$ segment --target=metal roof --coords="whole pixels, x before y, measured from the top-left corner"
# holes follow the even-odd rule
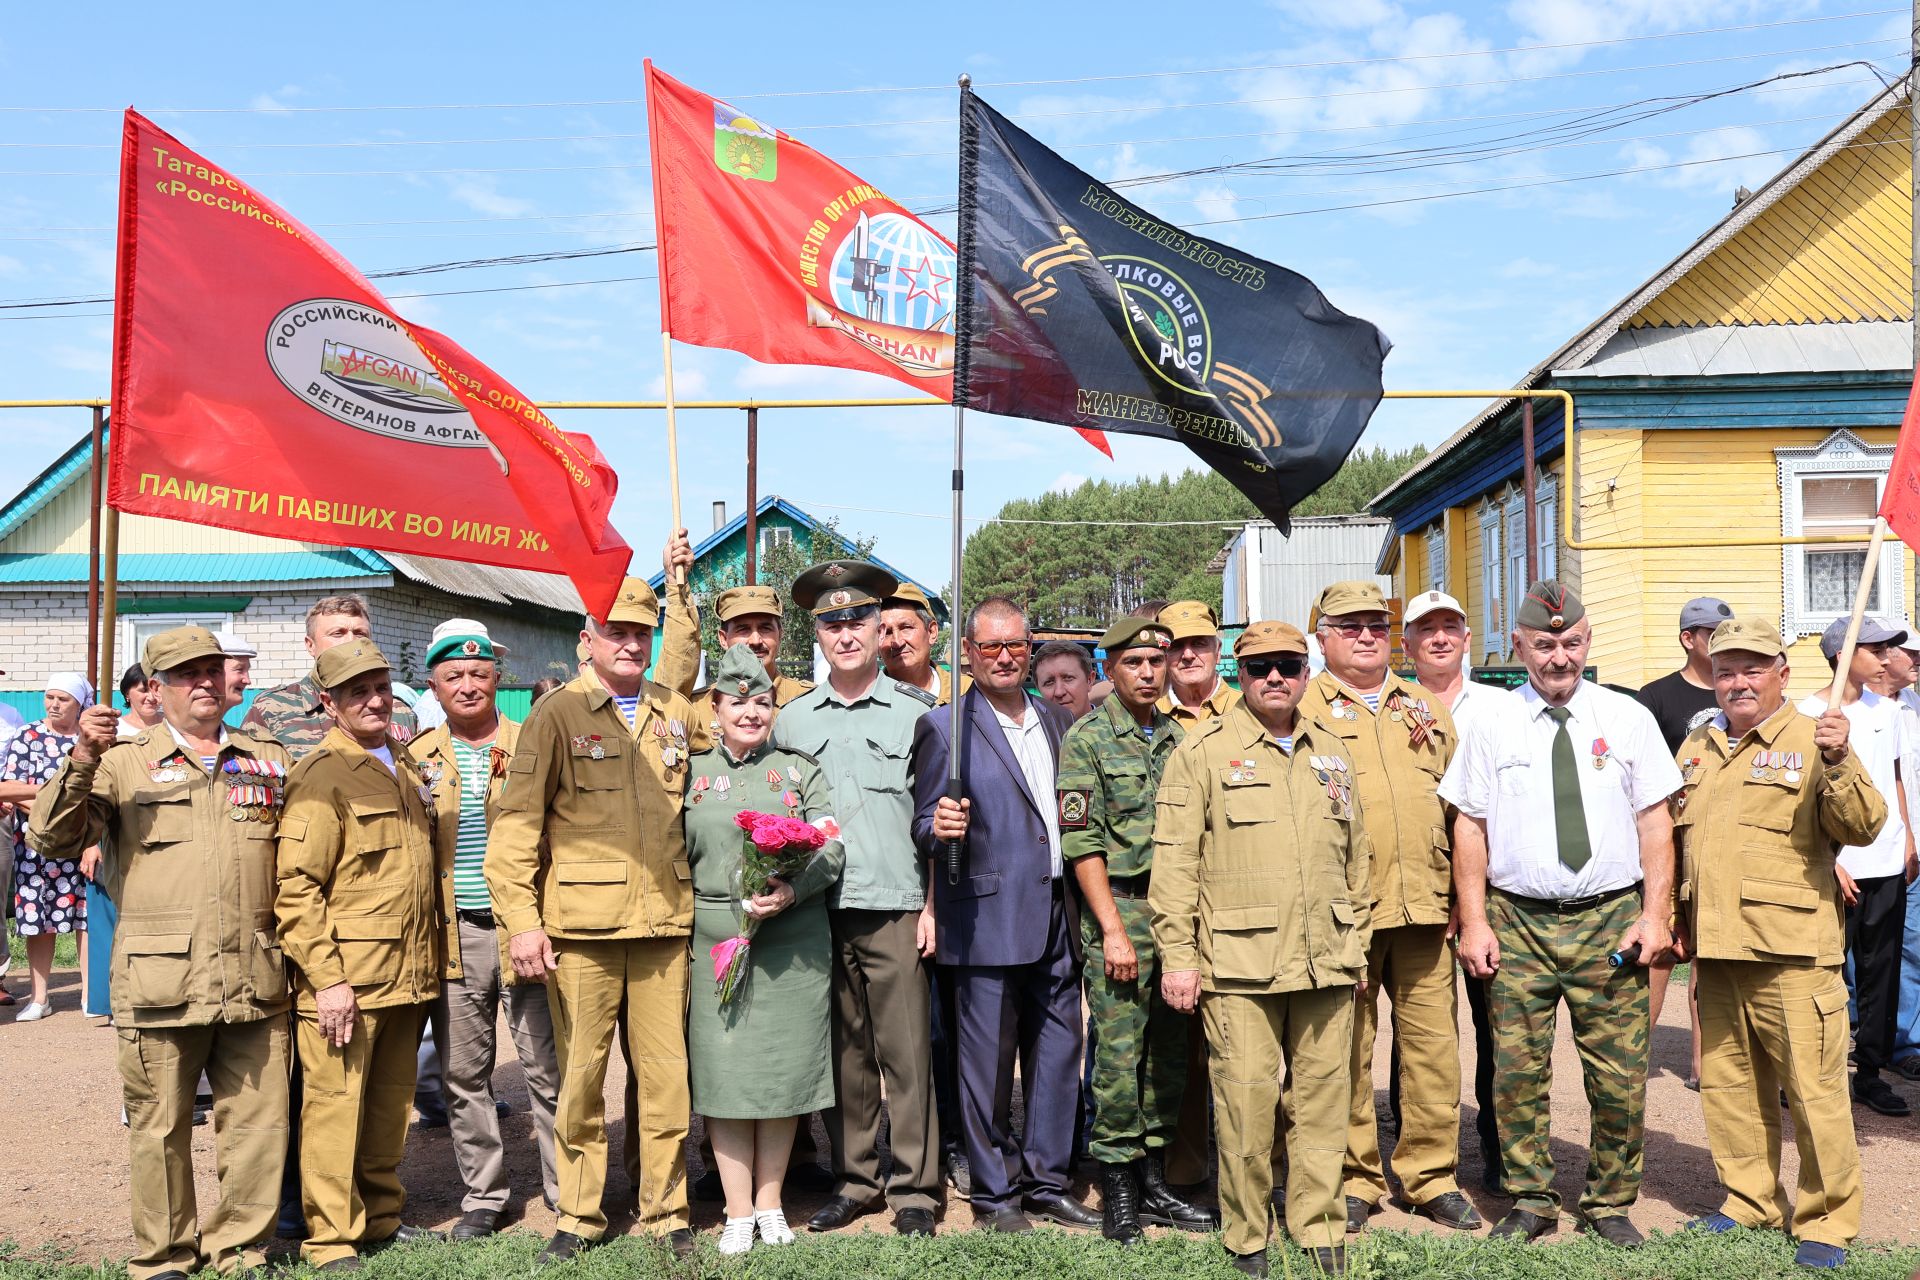
[[[1871,321],[1754,325],[1699,325],[1683,327],[1638,327],[1621,329],[1579,369],[1557,371],[1562,377],[1705,376],[1841,371],[1905,371],[1913,366],[1913,327],[1911,321]]]
[[[452,594],[502,605],[530,604],[573,614],[585,613],[585,606],[570,580],[564,576],[531,571],[387,552],[381,554],[402,577]]]
[[[388,569],[369,565],[370,553],[341,548],[281,553],[143,553],[118,556],[118,580],[123,583],[238,586],[247,584],[328,581],[387,577]],[[88,555],[81,553],[0,553],[0,584],[63,584],[88,580]]]

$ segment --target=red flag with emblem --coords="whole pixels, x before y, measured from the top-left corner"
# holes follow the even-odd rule
[[[275,204],[129,109],[123,139],[108,500],[118,510],[312,543],[347,546],[569,575],[589,611],[602,614],[617,594],[632,553],[608,521],[618,479],[589,436],[563,431],[494,372],[446,336],[406,322],[352,265]]]

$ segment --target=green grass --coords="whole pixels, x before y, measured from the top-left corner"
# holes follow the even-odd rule
[[[72,933],[55,934],[54,969],[76,969],[79,964],[76,935]],[[24,979],[27,961],[25,940],[9,928],[7,934],[13,970],[12,974]]]
[[[877,1232],[802,1241],[785,1248],[757,1247],[742,1259],[723,1259],[713,1250],[713,1233],[702,1234],[699,1252],[684,1264],[642,1236],[621,1237],[566,1266],[541,1273],[559,1280],[703,1280],[710,1277],[772,1280],[1231,1280],[1236,1276],[1215,1239],[1165,1235],[1129,1250],[1087,1235],[1046,1230],[1014,1238],[959,1230],[926,1241],[908,1241]],[[1371,1231],[1349,1246],[1350,1276],[1358,1280],[1780,1280],[1813,1275],[1792,1266],[1793,1243],[1777,1233],[1736,1231],[1720,1237],[1655,1236],[1642,1251],[1621,1251],[1563,1229],[1556,1241],[1534,1246],[1469,1237]],[[482,1244],[414,1245],[374,1255],[360,1274],[371,1280],[479,1280],[529,1274],[542,1240],[525,1231],[511,1231]],[[119,1266],[90,1267],[0,1239],[0,1275],[11,1280],[108,1280],[125,1275]],[[1839,1277],[1906,1280],[1920,1263],[1920,1248],[1856,1245]],[[1271,1252],[1273,1276],[1308,1280],[1320,1274],[1304,1254],[1286,1244]],[[290,1276],[313,1275],[303,1267],[288,1267]]]

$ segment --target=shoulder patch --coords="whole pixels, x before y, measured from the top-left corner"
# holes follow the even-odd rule
[[[892,683],[897,690],[920,701],[929,707],[937,706],[938,702],[936,695],[918,687],[901,681],[896,680]]]
[[[1062,829],[1080,830],[1085,828],[1088,823],[1091,791],[1084,789],[1066,789],[1058,792],[1058,821]]]
[[[816,756],[808,752],[795,747],[787,746],[781,746],[777,748],[778,753],[794,756],[818,768],[820,763]]]

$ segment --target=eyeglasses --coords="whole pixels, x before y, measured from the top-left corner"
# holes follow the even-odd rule
[[[1239,664],[1242,673],[1255,681],[1264,680],[1272,672],[1277,670],[1283,679],[1297,678],[1305,671],[1307,664],[1305,659],[1297,656],[1288,656],[1279,658],[1257,657],[1242,659]]]
[[[1004,653],[1017,658],[1025,657],[1031,648],[1031,642],[1026,640],[984,642],[972,641],[968,642],[978,654],[989,659],[997,659]]]
[[[1327,624],[1330,629],[1339,633],[1344,639],[1356,639],[1364,632],[1378,638],[1386,638],[1390,633],[1390,624],[1384,621],[1367,623],[1343,621],[1335,623],[1331,622]]]

